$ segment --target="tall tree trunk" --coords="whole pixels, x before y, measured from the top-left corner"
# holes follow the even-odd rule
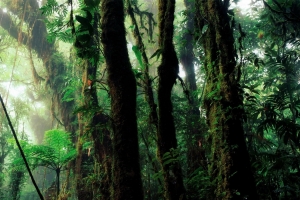
[[[76,187],[76,194],[79,199],[84,197],[85,194],[86,196],[83,186],[82,182],[81,184],[82,176],[81,172],[83,161],[83,144],[82,140],[84,132],[83,127],[83,123],[82,114],[78,113],[78,122],[79,126],[78,131],[79,131],[78,135],[76,139],[76,147],[77,153],[75,161],[75,165],[74,169],[75,175],[75,184],[74,184]]]
[[[111,162],[111,144],[110,133],[106,127],[109,121],[109,118],[101,112],[101,108],[99,107],[97,93],[96,85],[97,71],[99,63],[100,47],[100,40],[99,31],[100,15],[98,9],[95,9],[93,15],[93,35],[91,35],[90,46],[97,50],[91,58],[91,55],[81,57],[84,61],[83,63],[84,67],[82,79],[84,83],[82,90],[82,95],[84,96],[84,100],[83,104],[85,111],[81,114],[85,122],[85,130],[81,129],[80,133],[84,132],[91,135],[93,140],[94,148],[94,153],[96,160],[102,168],[101,169],[103,176],[100,182],[95,183],[97,190],[100,188],[100,194],[97,194],[104,200],[110,198],[110,190],[111,178],[110,174]],[[82,143],[78,141],[78,163],[76,164],[77,168],[77,188],[78,198],[86,198],[87,195],[93,196],[93,192],[91,187],[89,187],[84,183],[79,180],[85,177],[81,174],[91,175],[83,171],[87,169],[85,169],[81,166],[83,163],[80,154],[85,154],[82,150]],[[79,46],[77,50],[81,50]],[[86,189],[82,189],[84,185]]]
[[[150,66],[146,52],[146,49],[144,43],[142,39],[142,36],[137,23],[131,3],[131,0],[127,0],[127,12],[131,19],[132,25],[135,27],[132,31],[135,39],[136,45],[138,49],[141,54],[142,60],[142,65],[141,67],[143,71],[143,80],[142,86],[145,93],[145,98],[148,104],[150,111],[149,120],[150,124],[154,125],[156,129],[157,132],[158,130],[158,123],[157,106],[154,100],[154,97],[152,84],[152,80],[149,74],[149,68]],[[152,158],[151,154],[149,150],[149,146],[148,142],[145,138],[144,134],[142,132],[141,137],[147,150],[147,157],[153,168],[154,173],[159,173],[159,167],[155,161]],[[158,182],[161,187],[162,185],[162,181],[158,178]]]
[[[10,174],[10,180],[9,187],[11,190],[11,198],[14,200],[18,200],[20,199],[20,195],[22,187],[22,185],[24,178],[24,172],[22,171],[18,171],[18,170],[16,171],[12,171]]]
[[[146,52],[145,46],[143,42],[142,38],[134,13],[133,9],[131,5],[131,0],[127,0],[127,4],[128,8],[127,11],[131,19],[131,21],[134,27],[133,32],[133,36],[134,36],[137,47],[141,54],[142,59],[143,79],[143,88],[145,93],[145,97],[150,109],[150,116],[149,114],[150,121],[154,126],[155,124],[156,130],[158,127],[158,121],[157,110],[157,106],[154,100],[154,97],[152,85],[152,81],[149,74],[149,66],[150,66]]]
[[[248,153],[244,139],[243,120],[243,103],[239,91],[238,81],[235,76],[236,72],[236,67],[234,41],[230,17],[228,12],[229,0],[222,1],[220,0],[197,0],[196,6],[199,10],[197,17],[202,34],[202,41],[206,56],[205,67],[207,79],[204,102],[207,114],[207,121],[210,131],[210,137],[212,141],[211,152],[211,162],[209,170],[214,189],[213,199],[258,199]]]
[[[187,148],[187,177],[190,177],[195,171],[202,167],[203,171],[207,169],[205,150],[202,144],[204,137],[204,133],[207,128],[202,125],[205,123],[200,123],[200,118],[199,103],[195,94],[197,89],[195,71],[194,64],[195,60],[193,51],[194,45],[193,46],[194,41],[193,36],[194,32],[195,2],[194,0],[183,0],[186,7],[186,23],[182,38],[180,45],[179,56],[180,62],[182,66],[185,73],[185,83],[189,92],[189,102],[188,109],[186,113],[186,131],[185,135]],[[199,195],[199,189],[194,186],[195,182],[193,181],[187,183],[187,194],[190,199],[194,198]]]
[[[195,96],[195,93],[197,89],[195,72],[194,65],[193,43],[194,43],[193,37],[194,27],[194,17],[195,17],[193,9],[195,5],[194,1],[184,0],[185,5],[187,14],[186,29],[182,37],[182,43],[180,49],[180,53],[179,57],[184,71],[186,75],[185,79],[185,83],[189,92],[189,109],[187,115],[187,138],[188,136],[187,142],[188,148],[189,153],[195,155],[195,156],[188,157],[188,162],[190,173],[197,169],[200,165],[199,160],[204,159],[204,153],[199,146],[198,141],[204,137],[201,133],[201,128],[199,123],[200,115],[199,107],[197,99]],[[194,158],[198,156],[198,160]]]
[[[57,198],[58,198],[60,191],[60,174],[61,170],[62,169],[58,168],[56,170],[56,190],[57,194],[56,192]]]
[[[185,83],[186,81],[187,87],[191,92],[192,92],[196,90],[197,88],[195,76],[194,63],[193,45],[194,19],[195,15],[193,9],[195,5],[194,0],[184,0],[184,3],[186,7],[186,18],[187,16],[186,24],[186,28],[182,36],[182,40],[180,48],[180,56],[179,54],[180,61],[186,74]],[[195,98],[191,99],[193,101],[194,99]]]
[[[102,0],[102,39],[108,74],[108,84],[110,89],[109,91],[111,98],[111,109],[113,128],[114,129],[112,146],[113,144],[113,193],[112,198],[116,200],[123,199],[143,199],[143,194],[140,170],[138,140],[136,109],[136,81],[132,71],[127,49],[125,36],[124,17],[124,6],[122,0]]]
[[[0,145],[2,146],[0,154],[1,154],[0,157],[0,173],[3,174],[4,165],[4,161],[6,156],[4,152],[3,153],[4,149],[3,146],[5,145]],[[4,178],[1,177],[0,180],[0,187],[2,187],[3,186]]]
[[[158,156],[162,165],[165,185],[165,198],[171,200],[185,199],[185,191],[183,183],[181,168],[178,160],[177,148],[177,143],[175,127],[172,112],[172,105],[171,96],[172,88],[178,76],[179,69],[177,56],[173,44],[173,26],[175,6],[175,0],[159,0],[159,44],[162,54],[162,60],[158,70],[159,81],[158,82],[158,106],[159,110],[158,115],[159,117],[157,139],[158,145]],[[169,158],[165,160],[167,154],[169,154]],[[169,159],[175,159],[170,163]]]

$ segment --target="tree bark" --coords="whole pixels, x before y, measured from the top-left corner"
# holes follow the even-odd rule
[[[97,186],[95,186],[100,193],[99,195],[103,200],[110,199],[111,170],[111,143],[110,132],[106,127],[109,122],[109,117],[102,113],[99,104],[96,85],[97,71],[99,63],[100,47],[100,39],[99,30],[100,16],[99,11],[95,8],[93,15],[93,35],[91,35],[90,46],[94,46],[97,51],[93,56],[88,58],[82,56],[84,68],[82,80],[84,82],[82,90],[82,95],[84,96],[84,100],[83,104],[85,112],[82,113],[82,118],[86,121],[85,126],[85,131],[81,130],[80,132],[84,132],[91,135],[93,141],[93,145],[94,153],[96,160],[101,168],[103,175],[100,182],[93,183]],[[86,190],[82,190],[82,186],[87,186],[79,180],[87,177],[82,177],[82,174],[91,175],[83,171],[87,169],[85,169],[81,166],[82,164],[80,156],[78,156],[77,171],[77,188],[78,198],[86,198],[87,195],[93,195],[94,192],[88,186]],[[82,145],[79,141],[78,146],[78,154],[85,154],[82,150]]]
[[[116,200],[122,199],[126,200],[133,199],[143,199],[143,194],[140,170],[138,140],[136,109],[136,82],[129,60],[125,37],[124,16],[124,6],[122,0],[104,0],[102,3],[102,39],[108,74],[108,84],[110,89],[109,91],[111,98],[111,109],[113,128],[114,129],[112,146],[113,144],[113,193],[112,198]]]
[[[173,26],[175,6],[175,0],[159,0],[159,44],[162,56],[162,60],[160,65],[158,68],[158,74],[159,78],[158,83],[158,106],[159,110],[158,115],[159,119],[158,126],[157,140],[158,144],[158,156],[162,165],[165,187],[165,198],[171,200],[185,199],[185,191],[183,183],[181,168],[178,160],[178,154],[174,153],[177,151],[177,141],[173,115],[172,114],[172,105],[171,96],[172,88],[178,76],[179,69],[177,56],[173,44]],[[171,159],[175,159],[170,163],[163,157],[170,153]]]
[[[210,134],[211,143],[211,161],[209,170],[214,191],[213,199],[258,199],[253,176],[251,171],[251,167],[249,157],[244,138],[243,121],[243,104],[242,99],[239,93],[239,85],[236,76],[236,67],[234,43],[231,20],[228,12],[229,0],[222,1],[220,0],[207,0],[203,1],[197,0],[196,6],[199,10],[197,17],[198,25],[203,35],[201,36],[206,58],[205,63],[205,67],[207,79],[205,90],[205,97],[204,101]]]

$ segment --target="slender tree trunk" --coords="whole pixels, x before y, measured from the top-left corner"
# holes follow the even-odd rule
[[[243,103],[239,91],[238,81],[235,76],[236,72],[236,67],[234,41],[228,10],[229,4],[229,0],[222,1],[220,0],[206,0],[204,1],[198,0],[196,7],[199,8],[198,19],[200,29],[204,35],[202,35],[202,43],[206,54],[205,66],[207,81],[205,89],[205,97],[204,102],[207,114],[207,122],[210,129],[210,137],[212,142],[211,149],[211,162],[209,170],[214,189],[213,199],[258,199],[253,176],[252,175],[249,157],[244,138],[243,121]]]
[[[145,46],[143,42],[142,37],[140,33],[136,19],[134,15],[133,9],[131,5],[131,0],[127,0],[127,4],[128,8],[127,11],[131,19],[132,23],[134,27],[133,31],[133,35],[136,41],[136,46],[137,44],[138,49],[141,53],[143,67],[142,65],[144,77],[143,75],[143,88],[145,93],[145,97],[150,109],[150,116],[149,114],[150,122],[155,126],[157,130],[158,126],[157,106],[154,100],[153,90],[152,85],[152,81],[149,74],[149,63],[148,58],[146,54]]]
[[[2,146],[1,151],[2,151],[0,157],[0,173],[3,174],[4,164],[4,160],[6,156],[4,152],[3,153],[4,149],[4,145],[0,145]],[[4,186],[3,185],[3,179],[1,176],[0,181],[0,187]]]
[[[60,172],[61,170],[62,169],[58,168],[56,170],[56,186],[57,198],[58,198],[60,191]]]
[[[177,147],[176,131],[175,130],[174,119],[172,113],[172,105],[171,96],[172,88],[178,76],[179,69],[177,56],[173,44],[173,26],[175,6],[175,0],[159,0],[159,43],[162,54],[162,60],[158,70],[159,81],[158,82],[158,106],[159,110],[158,115],[159,117],[157,137],[158,141],[158,156],[162,165],[165,185],[165,198],[171,200],[185,199],[185,191],[183,183],[181,168],[178,159],[178,154],[176,153]],[[174,162],[170,162],[164,158],[168,153],[171,157],[167,159],[174,159]]]
[[[182,36],[182,39],[180,49],[180,61],[186,74],[185,83],[186,81],[187,87],[191,92],[193,92],[198,89],[197,88],[195,75],[194,64],[193,44],[194,20],[195,15],[194,12],[195,5],[194,0],[184,0],[184,3],[186,7],[186,18],[187,16],[186,24],[186,28]],[[193,99],[190,100],[194,100],[194,97]]]
[[[11,190],[11,198],[14,200],[18,200],[20,199],[20,195],[22,187],[22,185],[24,178],[24,172],[22,171],[12,171],[10,175],[10,179],[11,178],[9,186]]]
[[[107,127],[109,122],[109,117],[105,115],[100,110],[98,103],[97,91],[95,83],[97,65],[93,65],[89,62],[86,70],[85,77],[86,82],[90,81],[93,83],[90,85],[86,84],[84,87],[85,93],[84,91],[85,102],[88,113],[86,117],[87,119],[93,116],[89,122],[88,126],[87,126],[91,133],[94,144],[94,152],[96,160],[102,166],[102,170],[103,176],[100,183],[96,183],[100,188],[100,194],[102,200],[106,200],[110,199],[111,172],[111,165],[112,165],[111,161],[112,151],[110,133]]]
[[[77,154],[75,162],[75,178],[76,194],[78,198],[78,199],[82,199],[86,198],[88,199],[92,199],[93,197],[91,190],[87,190],[87,188],[85,184],[83,183],[82,178],[85,178],[88,174],[85,172],[88,170],[84,169],[83,170],[83,166],[85,159],[86,156],[83,150],[83,145],[84,129],[83,118],[82,114],[78,114],[79,130],[79,134],[77,138],[76,137],[77,142],[76,146],[77,152]]]
[[[108,74],[108,84],[110,89],[109,91],[111,98],[111,112],[112,116],[114,133],[113,134],[113,170],[113,194],[111,198],[115,200],[124,199],[124,200],[135,199],[143,199],[143,193],[140,170],[139,159],[138,139],[136,111],[136,82],[129,60],[125,37],[124,16],[124,6],[122,0],[102,0],[102,39]]]
[[[195,96],[195,93],[197,89],[195,72],[194,63],[195,60],[193,51],[194,43],[193,37],[194,27],[194,10],[195,5],[194,1],[186,0],[184,1],[186,8],[187,16],[186,27],[185,31],[182,37],[182,43],[180,49],[180,55],[179,57],[184,71],[186,75],[185,79],[185,83],[189,92],[189,109],[187,115],[187,135],[188,139],[187,144],[190,151],[191,149],[191,154],[198,154],[200,159],[188,158],[189,170],[193,171],[199,167],[200,167],[200,162],[198,162],[204,154],[200,150],[198,142],[200,140],[204,137],[201,133],[201,128],[199,123],[200,115],[199,107],[197,99]],[[195,140],[196,142],[191,143]]]
[[[194,0],[183,0],[186,7],[186,16],[187,18],[185,27],[180,44],[179,56],[181,64],[185,73],[185,83],[189,92],[189,102],[188,109],[186,113],[186,133],[185,133],[187,149],[187,177],[190,177],[194,172],[200,168],[203,170],[207,170],[207,165],[204,144],[203,146],[204,137],[206,137],[202,134],[206,131],[206,127],[202,125],[205,123],[200,123],[200,118],[199,103],[195,94],[197,90],[195,71],[194,64],[195,60],[193,51],[194,45],[193,46],[194,41],[193,36],[194,32],[195,2]],[[186,186],[187,190],[188,198],[192,199],[198,196],[200,190],[194,186],[195,182],[192,182],[188,182]]]
[[[145,93],[145,98],[147,102],[150,109],[149,122],[155,126],[157,132],[158,130],[158,121],[157,110],[157,106],[154,100],[154,96],[153,92],[152,81],[149,74],[149,66],[150,66],[146,52],[145,46],[143,42],[142,38],[134,13],[131,3],[131,0],[127,0],[127,12],[129,15],[131,19],[132,24],[134,27],[133,31],[133,35],[135,39],[136,45],[141,53],[142,61],[142,66],[141,67],[143,71],[143,80],[142,86]],[[141,137],[146,147],[147,151],[147,155],[148,159],[152,166],[155,173],[159,173],[159,168],[156,163],[152,158],[151,154],[149,150],[149,146],[148,142],[145,138],[145,137],[142,132]],[[158,179],[158,182],[161,187],[162,183],[160,179]]]
[[[100,51],[99,54],[95,53],[93,57],[88,59],[84,58],[85,62],[84,61],[85,66],[83,74],[84,85],[82,91],[83,91],[85,112],[83,113],[83,117],[87,123],[85,124],[86,132],[90,132],[93,141],[94,147],[94,153],[96,160],[103,168],[101,169],[104,177],[101,178],[101,182],[95,183],[98,191],[98,185],[100,188],[100,194],[97,194],[104,200],[110,198],[110,194],[111,174],[110,170],[111,168],[111,144],[110,133],[106,127],[109,121],[109,118],[101,112],[101,109],[98,104],[99,104],[97,95],[96,82]],[[100,19],[100,15],[97,10],[94,13],[93,32],[93,36],[90,42],[90,46],[94,46],[99,52],[100,44],[99,27]],[[80,192],[80,196],[84,197],[86,194],[84,193],[91,193],[93,192],[90,187],[90,191],[86,191]],[[80,190],[82,184],[78,182],[77,188]],[[89,188],[86,184],[85,188]],[[82,174],[82,167],[81,172],[77,172]],[[80,174],[78,174],[78,176],[83,176]],[[93,63],[90,61],[93,60]]]

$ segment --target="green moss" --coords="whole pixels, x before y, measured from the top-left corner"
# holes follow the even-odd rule
[[[201,1],[197,2],[200,7],[200,15],[205,17],[205,23],[210,24],[206,32],[202,42],[205,49],[206,58],[205,65],[207,79],[205,91],[205,104],[208,124],[210,129],[210,135],[212,139],[211,149],[212,155],[211,165],[209,166],[209,170],[211,177],[212,184],[214,185],[214,196],[224,199],[232,199],[238,190],[243,195],[252,194],[255,200],[256,195],[254,182],[250,171],[244,168],[246,166],[240,164],[242,159],[247,165],[250,170],[250,163],[243,136],[243,128],[240,120],[241,116],[241,112],[237,112],[234,108],[243,107],[242,103],[236,100],[238,92],[234,85],[236,81],[232,75],[235,65],[232,30],[228,25],[228,16],[224,11],[223,4],[219,1],[210,0],[206,2]],[[240,183],[238,179],[242,180],[246,179],[250,182],[245,183]],[[247,187],[248,183],[252,183],[252,187]],[[236,135],[237,131],[240,135]]]

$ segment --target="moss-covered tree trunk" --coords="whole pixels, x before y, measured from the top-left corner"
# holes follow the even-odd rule
[[[214,191],[212,199],[258,199],[255,186],[254,180],[252,175],[250,161],[244,138],[243,121],[243,104],[242,99],[239,94],[239,88],[238,79],[236,76],[236,67],[234,43],[232,28],[231,17],[228,12],[229,0],[222,1],[220,0],[204,0],[206,1],[197,0],[197,8],[199,8],[197,15],[198,24],[202,33],[202,42],[205,52],[206,59],[205,62],[205,67],[207,79],[205,90],[205,98],[204,100],[211,141],[211,158],[209,170]]]
[[[157,140],[158,144],[158,156],[163,168],[163,172],[165,188],[165,198],[171,200],[185,199],[185,191],[183,183],[181,168],[177,159],[178,155],[176,154],[177,144],[176,134],[173,115],[172,114],[172,105],[171,96],[172,88],[178,76],[179,69],[177,56],[173,44],[173,26],[175,6],[175,0],[159,0],[159,45],[161,50],[162,60],[158,70],[159,81],[158,82],[158,109],[159,107],[158,116],[159,119],[158,126]],[[169,155],[168,159],[163,157]],[[168,162],[173,158],[173,162]]]
[[[111,198],[117,200],[122,199],[126,200],[133,199],[143,199],[143,194],[140,170],[139,159],[138,139],[136,111],[136,81],[129,60],[125,37],[124,16],[124,6],[122,0],[102,0],[102,37],[103,49],[107,67],[109,91],[111,99],[111,111],[113,127],[114,131],[112,144],[113,148],[113,165],[112,169],[113,183],[113,193]]]
[[[22,187],[22,184],[24,180],[24,173],[23,171],[19,171],[15,170],[17,171],[12,171],[10,174],[10,180],[9,187],[11,190],[11,198],[14,200],[19,200],[20,198],[21,191]]]
[[[6,156],[4,151],[3,153],[1,150],[0,161],[0,173],[3,174],[4,164],[4,160]],[[2,176],[0,179],[0,187],[2,187],[4,178]],[[3,146],[5,145],[0,145],[3,147],[0,149],[4,149]]]
[[[95,161],[101,166],[102,177],[100,182],[95,182],[94,187],[90,187],[84,182],[80,180],[83,178],[83,174],[90,176],[90,171],[83,166],[82,155],[87,153],[82,151],[82,139],[79,138],[77,146],[78,152],[76,168],[77,182],[77,193],[79,199],[86,198],[89,196],[101,196],[102,200],[110,199],[110,194],[111,174],[110,170],[111,166],[111,144],[110,133],[106,127],[109,121],[109,119],[101,110],[98,99],[96,86],[97,80],[97,74],[100,52],[100,35],[99,31],[100,15],[98,9],[95,9],[93,15],[93,32],[89,43],[90,47],[94,47],[95,52],[91,55],[90,54],[82,56],[84,69],[78,71],[83,71],[83,78],[82,76],[83,83],[82,94],[84,98],[82,105],[86,111],[82,113],[82,117],[86,124],[80,124],[81,126],[85,125],[85,127],[80,128],[80,132],[79,137],[81,137],[85,134],[91,135],[93,142],[94,155],[96,159]],[[97,188],[97,191],[100,191],[100,194],[96,194],[91,188]],[[80,47],[76,47],[78,51],[83,50]],[[87,174],[83,171],[89,172]],[[91,155],[85,155],[89,157]]]

